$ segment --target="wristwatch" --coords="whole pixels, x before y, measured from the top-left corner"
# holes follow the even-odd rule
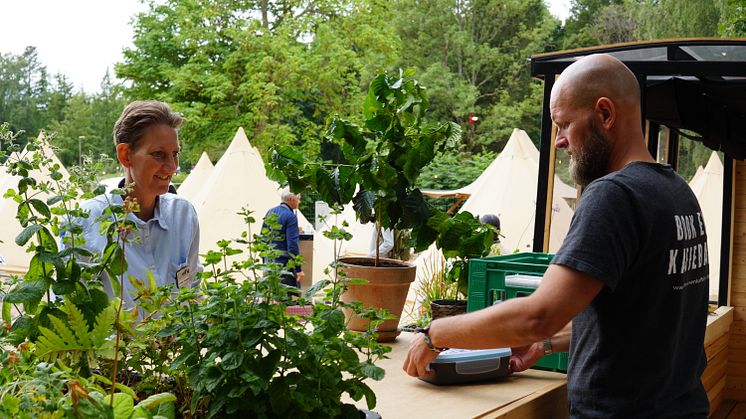
[[[551,338],[547,338],[542,342],[543,350],[545,355],[549,355],[553,353],[553,347],[552,343]]]
[[[419,333],[425,334],[424,335],[424,341],[425,343],[431,351],[439,353],[443,351],[450,349],[448,348],[439,348],[434,346],[429,336],[430,325],[426,326],[428,327],[422,328],[418,328],[415,330]]]

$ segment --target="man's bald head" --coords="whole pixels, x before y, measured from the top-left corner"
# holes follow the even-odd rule
[[[626,108],[630,106],[639,107],[640,101],[640,91],[638,81],[632,72],[619,60],[609,55],[603,54],[594,54],[580,59],[565,69],[555,85],[555,91],[568,103],[577,108],[593,108],[597,99],[601,97],[606,97],[613,101],[616,105]]]

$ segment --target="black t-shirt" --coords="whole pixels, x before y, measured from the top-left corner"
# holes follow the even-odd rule
[[[593,182],[586,188],[573,218],[568,235],[552,262],[589,274],[603,282],[604,288],[591,304],[574,318],[568,369],[568,394],[571,417],[627,418],[706,417],[710,408],[700,377],[706,363],[703,343],[706,324],[709,274],[706,233],[700,207],[689,186],[668,166],[653,163],[637,162]]]

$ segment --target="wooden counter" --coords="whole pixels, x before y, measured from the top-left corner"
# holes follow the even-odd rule
[[[373,410],[381,415],[383,419],[452,418],[560,418],[567,417],[567,399],[565,374],[535,370],[518,373],[500,380],[480,383],[448,386],[437,386],[409,376],[401,368],[414,333],[403,332],[392,345],[393,351],[387,355],[391,358],[376,363],[386,370],[386,377],[381,381],[368,380],[368,384],[377,395],[377,405]],[[360,408],[365,408],[365,401],[356,403]]]

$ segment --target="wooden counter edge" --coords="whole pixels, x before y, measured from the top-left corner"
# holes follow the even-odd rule
[[[497,418],[510,419],[535,418],[556,418],[560,419],[568,417],[567,384],[565,380],[548,385],[526,396],[474,417],[476,419],[493,419]]]
[[[705,334],[704,345],[706,347],[718,338],[728,332],[733,321],[734,315],[733,307],[725,306],[721,306],[716,309],[716,311],[709,315],[707,319],[707,325]]]

